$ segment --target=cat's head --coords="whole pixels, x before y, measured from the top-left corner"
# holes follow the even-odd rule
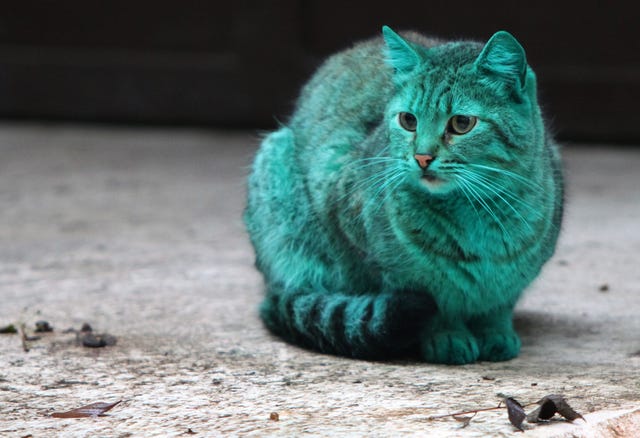
[[[387,63],[394,69],[393,78],[397,91],[387,106],[385,118],[389,134],[389,152],[393,157],[405,160],[416,180],[431,193],[444,193],[467,186],[472,190],[482,190],[482,181],[493,178],[507,178],[505,171],[513,173],[513,168],[526,169],[529,161],[542,151],[544,136],[541,118],[536,99],[536,82],[534,73],[527,64],[524,50],[514,37],[505,31],[496,32],[485,45],[471,42],[452,42],[428,48],[409,38],[404,38],[384,26],[383,31]]]

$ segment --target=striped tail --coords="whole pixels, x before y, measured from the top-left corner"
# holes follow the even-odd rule
[[[271,331],[291,342],[306,347],[329,353],[352,357],[374,359],[400,355],[407,352],[418,343],[421,329],[437,311],[435,302],[430,294],[420,291],[406,290],[389,293],[358,295],[353,296],[341,293],[297,292],[287,292],[271,288],[263,302],[260,311],[263,321]]]

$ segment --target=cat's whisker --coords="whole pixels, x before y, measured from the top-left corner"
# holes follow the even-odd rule
[[[378,204],[377,208],[373,211],[377,212],[380,208],[380,207],[386,203],[389,197],[397,188],[404,180],[406,173],[405,169],[400,168],[395,175],[390,177],[388,182],[386,183],[386,187],[383,188],[383,191],[386,191],[383,198]],[[377,198],[378,194],[373,199]]]
[[[367,177],[357,182],[347,190],[345,190],[343,194],[336,199],[340,200],[340,201],[351,196],[355,193],[372,185],[376,185],[382,182],[387,178],[389,171],[390,170],[386,167],[381,170],[377,172],[371,174]]]
[[[390,163],[395,163],[399,160],[395,158],[379,157],[378,159],[372,160],[362,159],[361,162],[355,162],[349,165],[361,169],[376,166],[382,165]],[[364,161],[364,164],[360,163]]]
[[[499,227],[502,230],[503,234],[510,238],[510,234],[505,227],[502,222],[494,211],[487,202],[481,195],[478,191],[478,188],[474,181],[467,179],[461,177],[460,180],[465,186],[471,195],[482,207],[489,215]],[[489,200],[496,208],[497,206],[494,200]]]
[[[389,177],[397,172],[395,166],[388,166],[377,172],[372,174],[368,177],[361,180],[357,185],[358,189],[367,188],[374,186],[378,186],[379,184],[383,184]]]
[[[354,161],[363,160],[369,160],[382,158],[397,159],[391,157],[387,154],[390,149],[390,145],[387,145],[375,153],[373,153],[369,156],[354,160]]]
[[[492,179],[485,175],[478,173],[474,173],[475,177],[482,181],[493,189],[498,196],[501,194],[509,198],[513,201],[516,202],[527,209],[529,213],[541,219],[542,215],[539,210],[533,207],[530,203],[526,202],[519,197],[514,194],[509,190],[505,187],[497,183]]]
[[[481,176],[472,172],[468,172],[466,176],[469,179],[473,180],[476,185],[485,191],[492,193],[494,195],[504,203],[528,229],[529,231],[533,231],[533,229],[525,217],[500,193],[499,189],[494,188],[489,182],[483,180]]]
[[[505,169],[495,167],[491,166],[474,163],[469,163],[468,165],[475,168],[482,169],[487,171],[492,172],[515,179],[530,186],[538,189],[542,189],[541,185],[535,181],[522,175],[512,171]]]
[[[392,169],[383,184],[378,187],[372,198],[372,201],[376,201],[379,196],[390,186],[394,184],[396,181],[400,181],[404,177],[406,173],[406,169],[404,169],[404,166],[399,166]],[[378,204],[379,206],[382,202]]]
[[[385,148],[374,155],[361,157],[362,158],[356,158],[351,162],[366,161],[381,159],[398,159],[385,154],[388,152],[388,147],[385,147]]]
[[[475,212],[478,218],[480,218],[480,214],[468,193],[468,191],[465,184],[459,179],[458,178],[454,178],[453,180],[455,184],[460,190],[468,201],[471,206]]]
[[[355,159],[348,164],[350,166],[357,166],[363,163],[383,163],[392,162],[403,161],[402,159],[388,156],[375,156],[371,157],[367,157]]]
[[[456,171],[453,173],[465,173],[465,175],[473,175],[473,177],[482,181],[493,190],[496,195],[503,195],[527,209],[527,213],[541,219],[544,215],[538,209],[515,194],[509,189],[507,185],[503,185],[487,174],[471,170],[466,166],[477,167],[488,167],[483,165],[466,164],[465,166],[457,165],[448,165],[446,169],[452,169]],[[497,172],[511,172],[495,168],[491,168]],[[538,185],[531,183],[531,184],[527,183],[527,186]]]
[[[361,169],[377,165],[383,166],[380,170],[371,174],[367,177],[359,181],[341,195],[338,199],[340,201],[351,196],[358,191],[365,190],[369,187],[373,187],[380,186],[374,197],[378,197],[387,187],[392,182],[396,180],[399,176],[403,176],[406,171],[406,164],[403,159],[387,157],[371,157],[360,160],[363,161],[374,161],[357,167]]]

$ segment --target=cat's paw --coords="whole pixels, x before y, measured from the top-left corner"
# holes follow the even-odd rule
[[[505,361],[516,357],[520,350],[521,342],[519,337],[514,330],[500,332],[496,331],[485,331],[476,334],[477,341],[480,353],[479,360],[496,362],[499,361]]]
[[[467,331],[460,330],[458,331],[443,331],[429,334],[421,340],[421,355],[423,360],[430,363],[453,364],[459,365],[472,363],[478,360],[479,356],[479,349],[475,338]]]

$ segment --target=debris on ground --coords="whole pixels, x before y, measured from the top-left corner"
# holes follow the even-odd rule
[[[121,402],[121,400],[113,403],[109,403],[99,402],[83,406],[79,408],[73,409],[69,411],[63,412],[55,412],[51,414],[52,417],[59,418],[73,418],[96,417],[101,416],[108,411]]]

